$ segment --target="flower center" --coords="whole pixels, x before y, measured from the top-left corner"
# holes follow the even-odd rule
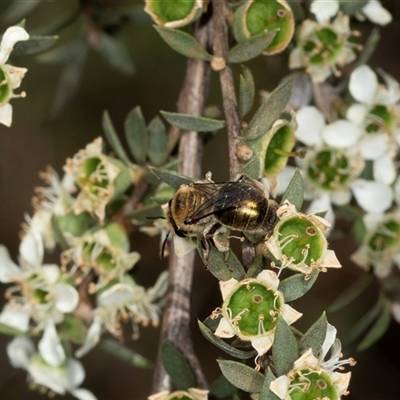
[[[308,266],[316,266],[322,257],[325,250],[325,241],[322,233],[318,235],[319,230],[310,220],[296,216],[283,222],[278,229],[280,239],[278,240],[282,255],[294,265],[304,264]]]
[[[152,9],[155,15],[165,22],[181,20],[188,16],[188,15],[192,10],[195,4],[195,0],[176,0],[164,1],[156,0],[151,2]]]
[[[400,248],[400,223],[394,219],[392,219],[381,224],[373,235],[369,238],[368,243],[368,247],[370,255],[372,259],[371,261],[390,260],[393,254],[397,252]]]
[[[338,395],[335,386],[332,384],[330,376],[324,371],[318,372],[312,372],[309,370],[303,370],[296,373],[291,381],[289,390],[291,400],[313,400],[317,399],[332,400],[338,400]]]
[[[316,184],[324,190],[333,191],[343,188],[350,178],[349,158],[342,152],[338,150],[322,150],[317,153],[314,160],[309,163],[307,171],[309,178]]]
[[[395,123],[395,119],[391,112],[390,112],[386,106],[382,105],[376,105],[370,112],[367,117],[367,123],[366,130],[368,133],[385,132],[390,132],[390,130],[394,128]]]
[[[273,290],[266,287],[262,283],[252,282],[240,286],[229,300],[228,309],[230,310],[231,322],[238,327],[241,333],[246,335],[253,336],[265,333],[273,329],[276,323],[276,316],[280,311],[281,303],[276,294]]]

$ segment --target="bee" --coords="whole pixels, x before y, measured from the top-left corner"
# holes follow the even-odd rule
[[[229,240],[228,233],[230,229],[251,234],[257,234],[264,237],[271,234],[277,221],[276,211],[279,205],[269,197],[269,193],[263,184],[241,173],[232,181],[218,183],[211,181],[211,175],[209,171],[202,180],[186,185],[181,186],[170,201],[163,205],[163,210],[171,231],[180,237],[196,237],[202,245],[205,260],[207,263],[210,246],[213,246],[227,255],[229,250]],[[164,253],[165,241],[161,252]]]

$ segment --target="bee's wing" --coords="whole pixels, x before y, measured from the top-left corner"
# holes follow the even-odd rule
[[[207,200],[192,213],[189,217],[192,224],[210,215],[220,212],[226,211],[245,206],[250,203],[252,204],[261,202],[265,200],[264,193],[250,181],[246,180],[239,181],[236,181],[220,183],[211,183],[213,184],[204,183],[198,184],[197,188],[207,195]]]

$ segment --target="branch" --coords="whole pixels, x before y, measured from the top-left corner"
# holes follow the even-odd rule
[[[184,354],[192,368],[197,380],[199,387],[206,388],[208,385],[193,347],[190,331],[190,302],[195,254],[194,250],[183,257],[179,258],[171,251],[169,267],[169,287],[161,330],[160,346],[166,338],[173,342]],[[210,69],[209,64],[203,61],[188,59],[184,83],[180,93],[177,105],[178,112],[196,115],[203,115],[206,98],[208,93]],[[198,132],[187,131],[179,133],[181,137],[179,151],[181,162],[180,173],[196,178],[200,178],[203,148],[202,137]],[[153,393],[172,389],[172,383],[162,364],[159,352],[153,382]],[[203,26],[199,20],[194,26],[194,36],[203,46],[207,46],[211,32],[211,24],[208,20]]]

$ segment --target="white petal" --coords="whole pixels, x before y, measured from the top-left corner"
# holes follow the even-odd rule
[[[361,135],[361,129],[355,125],[348,121],[341,119],[343,120],[338,120],[324,127],[322,131],[322,136],[326,144],[332,147],[339,148],[344,148],[352,146],[357,142]]]
[[[282,400],[286,400],[288,397],[289,383],[290,385],[289,377],[286,375],[282,375],[278,377],[278,378],[271,382],[270,386],[270,390],[280,399]]]
[[[348,109],[346,113],[346,118],[351,122],[359,126],[362,125],[365,120],[366,117],[368,112],[368,108],[364,105],[359,103],[353,103]]]
[[[80,400],[97,400],[97,399],[93,394],[93,393],[86,389],[74,389],[76,390],[69,391],[73,396]]]
[[[328,20],[336,15],[339,9],[339,0],[315,0],[311,3],[310,10],[315,16],[318,22],[322,23]]]
[[[27,369],[31,356],[35,353],[35,348],[33,342],[29,339],[23,336],[16,336],[7,346],[7,354],[9,358],[11,365],[16,368],[20,368]]]
[[[387,185],[391,185],[396,178],[396,168],[393,159],[389,155],[385,155],[375,160],[373,164],[373,175],[376,181],[382,182]]]
[[[75,353],[75,356],[79,358],[86,354],[93,348],[97,345],[100,339],[102,324],[101,320],[99,317],[95,317],[93,322],[88,330],[87,335],[83,344]]]
[[[73,311],[78,305],[79,297],[77,290],[69,284],[61,283],[55,284],[56,301],[55,305],[57,310],[63,313],[69,313]]]
[[[28,367],[28,371],[31,377],[35,384],[43,386],[50,389],[54,392],[59,394],[64,395],[68,385],[65,367],[55,368],[46,364],[41,358],[34,357],[29,366]]]
[[[231,325],[227,319],[223,317],[222,317],[217,328],[215,332],[215,335],[222,338],[230,338],[234,336],[234,331]]]
[[[400,302],[392,302],[391,305],[391,312],[394,319],[397,323],[400,323]]]
[[[238,282],[236,279],[232,278],[230,280],[226,281],[220,281],[219,284],[223,300],[224,300],[231,294],[233,289],[237,286]]]
[[[326,193],[322,193],[312,201],[308,209],[307,208],[307,213],[320,213],[326,211],[327,211],[326,215],[323,217],[328,220],[333,227],[335,220],[335,216],[332,209],[330,195]]]
[[[394,192],[395,200],[398,206],[399,204],[400,206],[400,175],[396,180],[395,184],[394,185]]]
[[[114,306],[125,303],[130,302],[134,299],[134,289],[130,285],[124,284],[115,284],[110,288],[105,291],[99,295],[98,300],[98,304],[102,306]]]
[[[191,239],[187,238],[183,238],[176,235],[174,235],[174,249],[175,253],[178,257],[182,257],[196,248],[196,245]]]
[[[12,106],[8,103],[7,103],[0,107],[0,123],[6,125],[4,126],[10,127],[12,122]]]
[[[13,304],[6,304],[3,310],[0,315],[0,323],[1,323],[16,329],[22,332],[27,332],[29,328],[29,322],[30,316],[29,311],[27,307],[23,307],[19,305]]]
[[[368,134],[361,139],[359,145],[361,155],[364,159],[369,160],[373,160],[383,156],[389,150],[388,146],[389,146],[387,135],[383,134]]]
[[[16,42],[25,40],[29,39],[29,34],[22,27],[14,26],[7,29],[3,36],[0,47],[0,64],[4,64],[7,60]]]
[[[375,73],[370,67],[366,65],[362,65],[353,71],[350,77],[349,88],[350,92],[354,99],[355,99],[361,103],[369,105],[373,105],[378,86],[378,81],[377,77]]]
[[[395,79],[389,74],[380,69],[379,73],[383,78],[386,84],[386,88],[384,88],[384,93],[381,94],[382,98],[381,100],[384,105],[390,106],[396,104],[400,99],[400,97],[399,82]]]
[[[320,146],[322,143],[322,138],[321,134],[322,130],[325,125],[325,120],[323,114],[315,107],[311,106],[307,106],[299,109],[296,114],[296,120],[298,124],[298,127],[295,133],[296,138],[305,144],[309,146]]]
[[[336,191],[332,193],[331,194],[331,200],[333,204],[338,205],[345,205],[349,203],[351,199],[352,196],[350,190],[343,190],[339,191]]]
[[[59,278],[60,276],[60,269],[57,265],[53,264],[46,264],[48,265],[43,265],[40,271],[44,280],[45,280],[47,284],[51,286],[55,284]]]
[[[392,189],[388,186],[380,182],[370,181],[365,180],[361,179],[357,179],[351,186],[354,195],[358,203],[366,212],[373,213],[382,213],[386,211],[392,204],[393,200],[393,193]]]
[[[19,249],[21,261],[28,263],[29,266],[33,267],[37,267],[41,266],[43,258],[43,253],[44,251],[42,239],[40,233],[34,230],[29,230],[25,235],[21,242]]]
[[[262,355],[266,353],[272,346],[275,334],[275,332],[271,332],[267,335],[259,336],[260,337],[255,337],[251,339],[251,343],[254,349],[257,351],[258,355]]]
[[[337,333],[337,329],[332,325],[328,323],[327,325],[327,329],[324,341],[321,350],[319,357],[320,360],[324,360],[326,355],[334,343],[336,338]]]
[[[80,386],[83,381],[85,377],[85,371],[81,362],[77,360],[73,359],[69,359],[68,362],[68,369],[69,381],[72,388],[76,388]]]
[[[11,87],[13,89],[19,88],[22,80],[28,70],[25,68],[21,68],[13,66],[7,64],[3,66],[4,70],[6,70],[8,74],[8,77],[10,81]]]
[[[54,366],[58,366],[64,362],[66,358],[64,349],[63,349],[54,324],[51,320],[46,325],[43,336],[38,345],[39,351],[42,357],[49,365]]]
[[[275,272],[270,270],[265,269],[258,274],[256,279],[259,281],[263,282],[265,285],[274,289],[277,289],[279,285],[280,281],[276,273]]]
[[[4,245],[0,245],[0,282],[7,283],[12,282],[14,277],[18,276],[22,272],[20,268],[11,260],[9,253],[7,249]]]
[[[327,250],[325,254],[323,262],[322,267],[327,268],[341,268],[342,266],[336,256],[335,252],[332,250]]]
[[[392,21],[392,17],[390,13],[386,9],[382,7],[381,3],[377,0],[369,0],[368,2],[362,9],[363,14],[371,21],[382,26],[386,25]]]
[[[287,304],[285,304],[284,303],[283,308],[282,316],[287,323],[288,324],[290,325],[299,319],[303,314],[297,311]]]

